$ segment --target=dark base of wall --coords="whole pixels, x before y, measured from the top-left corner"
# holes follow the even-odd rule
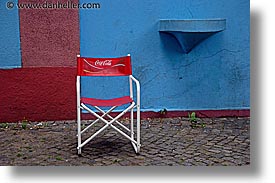
[[[203,118],[224,117],[250,117],[250,110],[196,110],[192,111],[169,111],[164,115],[163,115],[158,112],[146,112],[140,116],[142,116],[142,118],[155,118],[162,117],[166,118],[181,117],[188,117],[188,113],[195,112],[197,117]]]
[[[250,117],[250,110],[200,110],[196,111],[169,111],[165,114],[161,114],[158,112],[149,111],[147,112],[141,112],[141,119],[156,118],[169,118],[184,117],[188,117],[188,113],[194,112],[196,113],[196,117],[203,118],[211,118],[232,117]],[[76,120],[76,117],[71,117],[76,115],[73,114],[67,116],[63,115],[57,115],[54,117],[51,115],[47,116],[43,115],[39,116],[39,114],[32,113],[35,115],[27,117],[26,118],[27,120],[32,121],[43,121],[50,120],[48,121],[59,120]],[[3,122],[19,122],[23,120],[25,118],[19,118],[16,114],[14,117],[10,116],[6,120],[2,119],[0,119],[0,123]],[[92,120],[96,119],[93,115],[85,113],[86,114],[82,114],[82,119],[87,120]],[[122,117],[125,118],[130,118],[130,113],[128,112]],[[110,115],[114,117],[119,114],[118,112],[114,112],[110,114]],[[136,116],[136,112],[134,115]]]
[[[159,112],[147,111],[149,112],[141,112],[141,117],[142,119],[151,118],[169,118],[184,117],[188,117],[188,113],[195,112],[197,117],[202,118],[212,118],[217,117],[215,118],[226,117],[250,117],[250,110],[248,109],[246,110],[205,110],[181,111],[167,111],[166,114],[162,114]],[[82,114],[82,118],[85,119],[95,119],[95,117],[90,114],[85,114]],[[130,117],[130,113],[126,113],[123,117],[127,117],[128,118]],[[110,114],[113,116],[115,116],[119,113],[114,113],[116,112]]]

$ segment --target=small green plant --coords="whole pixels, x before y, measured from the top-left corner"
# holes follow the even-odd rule
[[[61,161],[63,160],[62,157],[58,156],[57,155],[56,160]]]
[[[0,123],[0,128],[8,128],[8,123],[2,123],[1,125]]]
[[[27,127],[27,123],[26,122],[22,122],[21,126],[23,127],[21,128],[25,130]]]
[[[190,113],[192,114],[188,113],[188,117],[191,124],[190,126],[193,128],[204,128],[206,126],[204,122],[201,121],[201,123],[197,117],[196,118],[196,113],[194,112]]]
[[[190,113],[192,114],[188,113],[188,117],[190,122],[193,123],[197,122],[196,113],[194,112]]]
[[[162,115],[166,115],[167,113],[167,109],[163,108],[165,109],[163,109],[158,112]]]
[[[23,128],[21,129],[25,129],[23,130],[27,129],[27,126],[28,120],[24,117],[22,121],[21,127]]]

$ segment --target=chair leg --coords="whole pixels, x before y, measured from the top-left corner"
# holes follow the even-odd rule
[[[81,155],[81,148],[78,148],[78,155]]]
[[[80,107],[77,107],[77,127],[78,125],[77,130],[78,144],[77,151],[78,149],[78,153],[80,156],[81,152],[81,146],[80,148],[81,142],[81,118],[80,114],[81,116],[80,112],[81,113],[80,109],[81,111]]]
[[[131,131],[130,129],[131,137],[133,140],[134,138],[134,118],[133,109],[131,109],[131,114],[130,118],[131,116],[130,122],[131,120],[131,125],[130,123],[131,126],[130,127]]]
[[[131,139],[135,140],[135,138],[134,133],[135,135],[134,130],[134,111],[135,110],[131,109],[131,117],[130,115],[131,119],[130,118],[131,122],[130,126],[131,124],[130,128],[131,134]],[[138,145],[132,142],[131,142],[133,146],[136,153],[138,154],[139,153],[138,146]]]
[[[140,151],[140,145],[141,147],[140,140],[140,106],[138,103],[137,108],[137,153],[141,152]]]

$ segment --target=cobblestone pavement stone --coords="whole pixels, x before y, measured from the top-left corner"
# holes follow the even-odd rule
[[[162,166],[217,166],[241,166],[250,164],[250,118],[204,118],[200,119],[205,123],[205,127],[191,128],[190,123],[187,118],[167,118],[163,119],[150,119],[142,120],[141,131],[141,138],[142,145],[140,154],[136,155],[129,141],[111,129],[106,130],[83,148],[81,157],[77,155],[76,146],[76,121],[39,122],[23,123],[4,123],[0,124],[0,165],[26,165],[53,166],[57,165],[68,166]],[[127,119],[122,120],[127,123]],[[88,124],[89,120],[84,122]]]

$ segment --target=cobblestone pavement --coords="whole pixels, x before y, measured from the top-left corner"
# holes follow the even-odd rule
[[[0,165],[37,165],[46,166],[50,165],[83,166],[91,165],[100,166],[156,166],[160,165],[179,166],[213,166],[217,165],[226,166],[241,166],[250,164],[250,118],[202,118],[200,123],[204,123],[205,127],[196,127],[192,128],[187,118],[168,118],[164,119],[150,119],[142,120],[141,135],[142,146],[140,155],[136,155],[129,141],[111,129],[109,129],[84,146],[81,157],[77,155],[76,146],[76,121],[70,121],[42,122],[20,123],[4,123],[0,124]],[[127,119],[123,120],[127,123]]]

